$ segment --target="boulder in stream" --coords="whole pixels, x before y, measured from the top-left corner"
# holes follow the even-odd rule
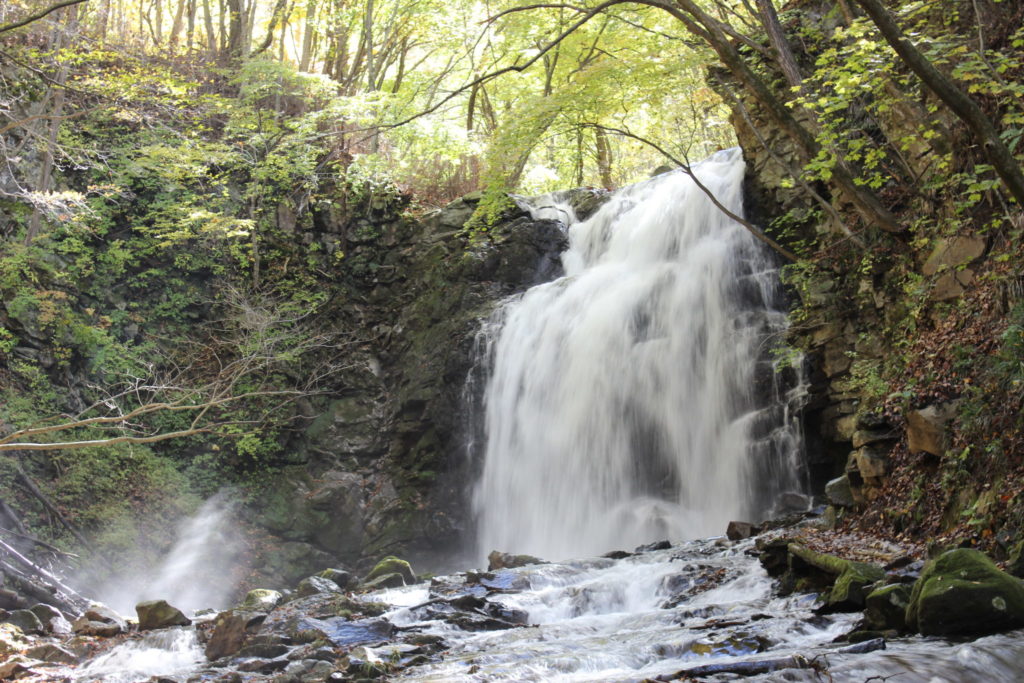
[[[404,584],[409,585],[416,583],[416,577],[409,562],[394,556],[387,556],[378,562],[363,580],[364,584],[369,583],[380,577],[391,574],[397,574],[402,577]]]
[[[242,647],[248,636],[256,631],[266,618],[266,614],[239,610],[229,610],[218,614],[214,621],[210,638],[206,645],[205,652],[207,658],[212,661],[238,652]]]
[[[105,637],[115,636],[127,630],[127,624],[118,614],[108,607],[98,603],[92,603],[89,607],[72,625],[73,632],[80,635],[91,635]]]
[[[241,605],[241,609],[245,610],[260,611],[269,611],[282,602],[283,596],[280,592],[269,589],[253,589],[247,593]]]
[[[903,583],[896,583],[883,586],[874,590],[865,597],[865,619],[868,626],[872,629],[879,631],[891,629],[898,631],[906,631],[906,609],[909,603],[911,594],[911,587]]]
[[[311,576],[300,581],[295,590],[295,594],[297,598],[307,597],[319,593],[336,593],[341,592],[341,588],[334,582],[320,576]]]
[[[543,560],[533,556],[524,554],[516,555],[495,550],[488,555],[488,571],[494,571],[500,569],[507,569],[516,568],[532,564],[546,564]]]
[[[188,626],[193,622],[177,608],[169,604],[164,600],[153,600],[138,603],[135,607],[138,618],[138,626],[140,631],[166,628],[176,626]]]
[[[30,611],[37,616],[48,633],[59,636],[67,636],[72,634],[72,628],[70,623],[58,609],[50,605],[39,603],[30,608]]]
[[[914,586],[906,612],[906,621],[909,627],[927,635],[978,635],[998,632],[1024,626],[1024,582],[998,569],[991,559],[976,550],[960,548],[948,551],[928,563]]]

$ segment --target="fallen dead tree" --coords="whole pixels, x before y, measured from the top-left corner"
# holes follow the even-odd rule
[[[734,674],[742,676],[760,675],[788,669],[806,669],[825,670],[821,655],[810,658],[799,655],[792,655],[781,658],[708,664],[684,669],[671,674],[662,675],[650,680],[665,681],[694,680],[720,674]],[[885,639],[878,638],[835,650],[831,654],[860,654],[885,649]]]

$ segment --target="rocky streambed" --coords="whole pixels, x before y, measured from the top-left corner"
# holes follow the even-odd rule
[[[234,609],[187,618],[161,601],[143,605],[134,624],[96,605],[73,620],[44,606],[8,613],[0,629],[5,656],[0,676],[28,681],[631,681],[654,680],[782,680],[1009,681],[1024,678],[1024,633],[1007,629],[1024,627],[1024,585],[973,550],[956,548],[924,564],[910,549],[847,538],[809,526],[780,529],[747,539],[718,538],[671,544],[666,542],[592,558],[553,562],[494,553],[489,570],[416,578],[407,562],[389,557],[360,581],[331,568],[286,591],[254,590]],[[817,551],[830,542],[835,553]]]

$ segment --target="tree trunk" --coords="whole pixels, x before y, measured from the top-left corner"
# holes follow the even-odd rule
[[[309,72],[312,60],[313,37],[315,29],[315,20],[317,9],[316,0],[307,0],[305,21],[302,39],[302,45],[299,66],[299,71],[304,72]]]
[[[601,185],[606,189],[612,189],[614,186],[612,175],[613,156],[610,144],[606,131],[600,127],[595,127],[595,133],[597,157],[597,164]]]
[[[1024,174],[1012,153],[1002,141],[998,131],[979,106],[950,79],[940,72],[904,35],[892,15],[879,0],[856,0],[869,16],[885,39],[904,62],[937,97],[945,103],[967,127],[983,149],[986,156],[1000,178],[1018,204],[1024,207]]]
[[[172,51],[174,51],[178,43],[183,26],[187,0],[178,0],[177,6],[175,10],[169,41]]]

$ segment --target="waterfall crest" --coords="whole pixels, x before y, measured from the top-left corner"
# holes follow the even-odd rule
[[[744,228],[721,213],[685,173],[677,170],[619,191],[591,219],[569,226],[570,248],[563,254],[564,278],[529,289],[522,297],[508,302],[496,313],[495,336],[489,344],[491,371],[485,395],[486,444],[482,472],[472,499],[478,522],[478,550],[500,549],[554,559],[591,554],[665,538],[692,538],[723,533],[728,520],[756,516],[776,492],[797,489],[798,428],[781,399],[764,396],[777,383],[765,357],[769,339],[786,327],[772,258]],[[730,210],[741,214],[743,165],[739,149],[719,153],[693,168],[701,181]]]

